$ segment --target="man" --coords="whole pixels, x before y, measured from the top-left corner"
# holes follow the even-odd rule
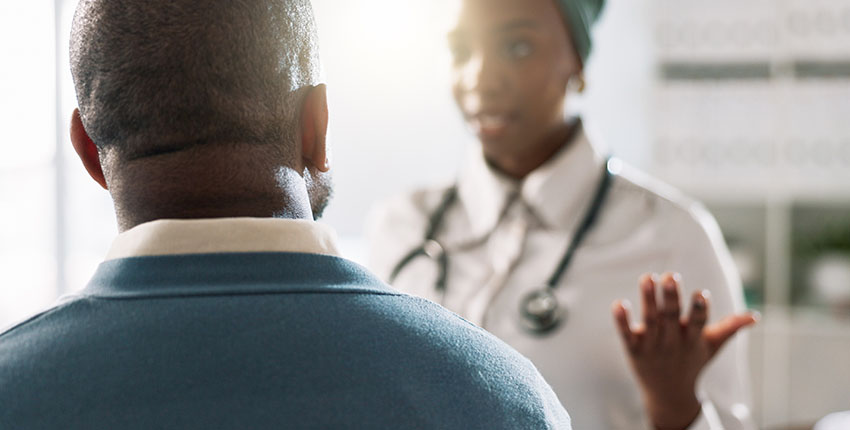
[[[311,7],[307,0],[118,1],[81,0],[72,29],[71,63],[80,108],[72,117],[71,142],[91,177],[112,194],[121,233],[90,283],[80,294],[0,335],[0,429],[47,428],[396,428],[569,429],[569,419],[555,395],[530,363],[490,335],[433,304],[394,292],[361,267],[337,257],[332,234],[315,222],[330,196],[325,138],[328,117],[325,89],[318,79],[317,41]]]

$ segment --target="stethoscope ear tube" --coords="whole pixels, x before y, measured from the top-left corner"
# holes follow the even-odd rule
[[[392,272],[388,280],[390,284],[393,284],[398,276],[402,270],[414,260],[421,255],[425,255],[423,248],[419,247],[411,251],[403,257],[395,267]]]
[[[448,210],[457,198],[457,186],[452,186],[445,192],[439,205],[430,216],[423,244],[419,247],[412,250],[394,267],[389,279],[390,284],[394,283],[401,271],[414,260],[420,256],[426,256],[438,263],[439,271],[434,287],[440,291],[444,291],[447,283],[448,265],[448,256],[446,250],[436,239],[437,232]]]
[[[592,229],[601,211],[607,196],[610,190],[614,174],[610,166],[612,158],[609,158],[606,162],[603,176],[598,186],[592,202],[585,215],[578,227],[564,255],[547,283],[548,288],[554,290],[569,267],[572,261],[573,256],[583,242],[586,236]]]
[[[390,276],[389,281],[390,284],[394,283],[396,279],[402,270],[415,259],[421,256],[425,256],[434,261],[437,262],[439,269],[437,278],[435,282],[435,288],[439,291],[445,291],[447,282],[448,266],[448,256],[443,247],[438,241],[431,239],[424,243],[421,247],[414,249],[405,256],[394,269]]]

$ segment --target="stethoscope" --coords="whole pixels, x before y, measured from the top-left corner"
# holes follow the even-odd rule
[[[566,319],[566,310],[559,303],[555,294],[555,290],[569,267],[576,252],[596,222],[601,212],[615,176],[619,170],[620,161],[609,157],[606,162],[602,177],[596,190],[594,197],[556,269],[549,278],[545,286],[538,288],[524,296],[520,304],[519,311],[523,325],[529,332],[539,335],[549,333]],[[440,203],[429,216],[425,237],[422,245],[414,249],[403,257],[395,267],[390,276],[390,283],[394,282],[398,275],[413,261],[420,256],[424,256],[436,262],[438,266],[438,275],[434,285],[436,290],[445,293],[449,263],[448,253],[444,246],[436,239],[436,235],[445,218],[446,214],[458,198],[458,187],[456,183],[445,192]]]

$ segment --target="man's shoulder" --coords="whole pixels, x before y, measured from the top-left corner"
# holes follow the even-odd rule
[[[0,326],[0,346],[3,346],[4,340],[11,337],[11,336],[27,329],[32,326],[38,326],[41,321],[55,313],[59,312],[63,312],[65,308],[72,306],[80,299],[76,296],[64,296],[55,303],[46,308],[20,320],[11,323],[4,326]]]
[[[415,333],[418,345],[405,354],[407,358],[405,365],[415,369],[430,367],[433,373],[425,379],[434,384],[430,394],[452,400],[454,409],[461,405],[467,412],[475,411],[488,415],[478,423],[487,428],[540,428],[569,429],[570,419],[554,392],[530,361],[495,336],[440,306],[425,299],[404,295],[395,298],[418,310],[406,313],[414,317],[407,320],[409,331]],[[443,366],[433,366],[441,362]]]
[[[424,420],[423,428],[457,427],[472,428],[569,428],[569,418],[546,383],[529,361],[493,336],[434,303],[403,294],[350,290],[297,294],[248,294],[231,297],[218,296],[134,298],[80,297],[18,326],[0,340],[0,377],[10,383],[0,389],[0,399],[13,400],[19,412],[34,409],[44,397],[29,388],[35,382],[68,398],[92,397],[105,401],[115,395],[156,408],[158,388],[171,383],[169,395],[181,398],[201,387],[212,395],[188,401],[187,411],[213,408],[229,396],[254,396],[259,386],[268,387],[270,395],[255,399],[258,405],[278,404],[279,417],[299,417],[295,405],[308,401],[341,403],[340,411],[314,418],[333,426],[348,419],[382,426]],[[146,375],[146,382],[138,382],[134,392],[123,392],[127,368]],[[411,410],[401,412],[386,409],[390,399]],[[256,419],[257,407],[245,412],[246,419]],[[81,378],[87,381],[83,386],[74,383]],[[9,410],[9,418],[22,416]],[[186,374],[194,375],[189,380],[179,379]],[[237,375],[227,370],[241,369]]]

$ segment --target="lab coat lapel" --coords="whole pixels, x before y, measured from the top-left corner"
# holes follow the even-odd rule
[[[518,182],[498,172],[487,164],[480,146],[475,145],[468,154],[466,165],[461,174],[458,185],[459,200],[468,218],[471,237],[479,238],[487,235],[494,230],[511,195],[515,194],[519,186]]]
[[[572,142],[567,145],[549,161],[529,175],[524,182],[521,190],[522,198],[543,224],[545,228],[557,230],[573,230],[580,221],[591,201],[601,179],[607,153],[605,149],[593,145],[584,130],[583,126],[579,124],[580,129]]]

